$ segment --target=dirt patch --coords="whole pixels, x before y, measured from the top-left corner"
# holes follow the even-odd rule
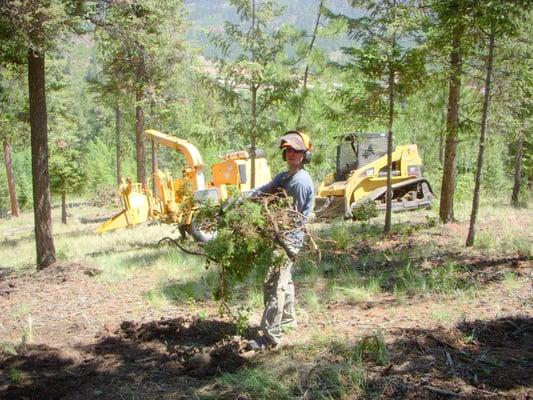
[[[106,399],[129,398],[158,399],[188,399],[196,397],[207,387],[207,394],[215,393],[216,377],[223,373],[232,373],[257,365],[269,370],[279,355],[293,359],[292,368],[303,368],[300,357],[311,367],[324,362],[335,364],[337,359],[309,354],[293,354],[291,349],[314,343],[313,334],[327,338],[338,336],[352,340],[380,329],[385,336],[390,353],[390,364],[382,366],[366,363],[368,389],[385,399],[532,399],[533,341],[531,307],[533,297],[530,284],[532,261],[519,255],[485,256],[476,252],[457,253],[447,243],[466,232],[464,226],[451,224],[447,233],[439,236],[440,244],[422,266],[423,273],[452,260],[463,267],[464,279],[476,281],[482,288],[471,297],[460,299],[432,294],[398,297],[391,291],[372,294],[371,299],[318,303],[316,312],[305,306],[303,283],[296,281],[300,316],[298,330],[286,334],[287,346],[270,356],[255,357],[243,351],[244,340],[236,336],[236,326],[228,319],[218,318],[214,302],[178,303],[158,308],[146,302],[144,296],[161,282],[148,271],[139,268],[118,283],[104,282],[98,278],[100,271],[97,266],[84,262],[57,263],[42,271],[16,275],[0,268],[0,355],[0,399]],[[416,232],[406,238],[400,235],[380,242],[362,241],[352,250],[353,266],[359,269],[358,257],[374,252],[376,262],[360,274],[392,272],[398,269],[398,264],[379,256],[379,252],[397,252],[413,250],[413,261],[425,238]],[[505,271],[516,276],[515,287],[510,289],[503,281]],[[317,286],[308,286],[305,290],[319,290],[326,280],[322,275]],[[449,321],[436,329],[435,314],[441,312],[439,319]],[[257,324],[261,309],[256,312],[252,323]],[[250,338],[256,333],[250,330],[243,337]]]
[[[0,356],[0,394],[3,399],[114,399],[132,394],[139,398],[157,397],[161,393],[181,392],[185,381],[203,379],[225,372],[233,372],[251,361],[243,351],[243,340],[232,336],[236,328],[233,324],[222,320],[206,320],[177,318],[138,324],[132,321],[124,321],[115,329],[106,326],[94,344],[67,349],[60,349],[42,345],[30,346],[20,350],[21,355]]]
[[[453,328],[419,329],[400,329],[393,332],[393,338],[389,346],[391,353],[391,363],[384,367],[375,367],[369,383],[375,392],[382,391],[386,398],[427,399],[453,398],[482,399],[533,399],[533,345],[533,321],[532,317],[522,316],[483,321],[479,320],[462,323]]]

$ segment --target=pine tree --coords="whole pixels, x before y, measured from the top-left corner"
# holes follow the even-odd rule
[[[31,131],[32,169],[36,250],[38,268],[44,268],[54,263],[56,259],[52,228],[48,164],[48,133],[45,76],[45,54],[62,34],[72,29],[79,29],[80,16],[85,15],[85,2],[80,0],[62,1],[56,0],[38,1],[25,0],[21,1],[5,1],[0,3],[0,43],[2,43],[0,57],[1,64],[7,62],[23,64],[26,59],[28,74],[30,125]]]
[[[486,77],[484,83],[484,95],[479,144],[475,183],[468,235],[466,241],[466,246],[473,246],[475,241],[477,216],[479,208],[479,203],[485,148],[485,142],[487,131],[490,100],[492,89],[492,73],[494,66],[494,57],[496,42],[508,35],[512,35],[517,32],[518,20],[521,14],[522,8],[518,1],[500,0],[490,2],[478,10],[477,20],[479,24],[479,28],[485,38],[487,38],[488,44],[486,67]]]
[[[369,123],[377,123],[387,127],[388,134],[387,149],[387,194],[384,232],[388,233],[391,229],[392,179],[392,169],[393,135],[397,101],[404,99],[422,86],[425,73],[425,61],[424,54],[418,42],[420,41],[418,23],[420,15],[411,0],[395,0],[377,1],[367,0],[352,0],[352,7],[363,7],[366,12],[360,17],[350,17],[329,12],[329,18],[345,20],[350,38],[356,42],[355,46],[343,48],[343,52],[350,58],[350,62],[341,68],[351,70],[355,74],[359,73],[364,82],[364,91],[353,96],[351,88],[343,89],[342,97],[346,105],[345,113],[355,113]],[[357,104],[357,110],[352,106]]]
[[[298,86],[298,80],[287,62],[286,52],[289,45],[294,42],[299,34],[287,26],[274,26],[274,19],[280,16],[282,11],[273,0],[262,1],[252,0],[229,0],[236,9],[240,20],[239,25],[226,21],[223,35],[212,36],[212,41],[223,55],[216,60],[223,82],[211,82],[232,108],[232,113],[236,118],[233,128],[240,136],[250,140],[251,166],[251,186],[255,188],[255,155],[258,143],[266,140],[270,132],[278,127],[279,123],[273,112],[276,106],[285,102]]]
[[[526,183],[528,174],[530,180],[533,180],[533,170],[528,168],[532,153],[527,147],[533,143],[533,62],[531,56],[533,49],[529,39],[533,33],[533,11],[528,11],[518,26],[517,36],[508,36],[500,39],[500,50],[496,55],[497,70],[495,72],[495,89],[493,113],[495,129],[505,134],[510,152],[510,166],[512,170],[513,184],[511,195],[511,205],[518,208],[526,205],[524,199],[527,195]]]
[[[101,82],[102,92],[112,94],[117,100],[126,92],[135,100],[137,182],[146,183],[145,161],[146,157],[144,130],[146,105],[153,101],[174,71],[176,63],[183,58],[183,42],[182,38],[183,20],[180,0],[151,1],[113,2],[101,12],[96,20],[99,55],[102,66],[102,73],[98,80]]]
[[[16,179],[13,168],[12,157],[12,144],[24,142],[25,137],[24,132],[27,131],[27,119],[28,119],[26,102],[25,98],[26,94],[23,88],[24,81],[20,67],[8,66],[4,67],[0,66],[0,137],[2,142],[4,161],[6,172],[7,184],[10,201],[11,215],[15,217],[19,217],[20,209],[17,196],[16,183]]]
[[[448,93],[443,173],[441,188],[439,216],[443,223],[454,221],[454,199],[457,169],[457,149],[459,140],[461,87],[464,73],[464,59],[473,51],[475,40],[474,18],[476,6],[483,6],[477,0],[435,0],[430,4],[429,15],[430,22],[426,25],[429,38],[435,53],[440,54],[444,51],[448,54],[448,65],[446,69],[448,73],[448,82],[449,86]]]

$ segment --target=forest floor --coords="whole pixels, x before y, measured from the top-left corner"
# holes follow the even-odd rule
[[[433,210],[395,214],[393,234],[382,237],[380,220],[365,224],[341,222],[311,225],[315,236],[330,239],[322,244],[322,261],[316,266],[311,256],[301,259],[295,271],[299,327],[286,333],[283,344],[274,350],[257,353],[244,350],[245,341],[255,335],[262,310],[260,286],[244,287],[231,307],[240,310],[240,320],[219,314],[219,304],[212,299],[209,289],[217,272],[205,270],[203,260],[168,246],[157,247],[157,240],[172,233],[168,226],[152,225],[95,236],[93,230],[108,211],[88,206],[71,208],[69,225],[54,224],[59,262],[37,273],[32,266],[34,256],[31,214],[0,223],[0,399],[260,399],[533,399],[533,218],[531,210],[514,210],[505,206],[485,205],[481,213],[476,247],[466,250],[463,245],[468,229],[466,222],[439,225]]]

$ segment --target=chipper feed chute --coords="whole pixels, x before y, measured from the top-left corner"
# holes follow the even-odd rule
[[[194,219],[198,204],[209,199],[214,202],[225,200],[229,195],[228,186],[232,186],[239,192],[249,191],[251,187],[251,157],[247,151],[232,152],[220,157],[224,160],[211,166],[211,182],[207,183],[204,177],[204,165],[198,149],[191,142],[153,130],[146,130],[146,136],[155,146],[160,145],[175,150],[185,158],[186,166],[183,170],[180,178],[173,178],[168,171],[163,172],[156,167],[153,176],[154,192],[139,183],[124,183],[119,187],[124,210],[98,227],[96,232],[100,234],[111,230],[134,225],[144,222],[150,219],[178,225],[180,232],[195,234],[193,227]],[[258,187],[270,181],[271,177],[267,161],[262,152],[256,148],[255,169],[255,183]]]
[[[151,217],[153,201],[150,193],[145,191],[140,184],[128,182],[130,183],[123,183],[120,188],[121,192],[121,197],[124,209],[119,213],[103,223],[97,228],[96,233],[101,234],[108,231],[138,224],[146,221]]]

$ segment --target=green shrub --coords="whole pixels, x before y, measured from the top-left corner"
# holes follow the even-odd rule
[[[279,377],[275,373],[272,369],[260,368],[246,368],[234,374],[224,374],[216,380],[221,389],[226,392],[236,393],[235,399],[240,394],[244,392],[255,399],[269,399],[290,400],[294,398],[289,389]]]
[[[364,393],[366,385],[366,373],[363,367],[359,364],[354,364],[347,361],[342,363],[323,363],[314,368],[309,377],[309,381],[306,390],[310,398],[316,400],[344,399],[355,398],[352,396]]]
[[[359,204],[352,209],[352,218],[357,221],[367,221],[374,217],[378,216],[378,212],[376,204],[374,201],[366,201]]]

